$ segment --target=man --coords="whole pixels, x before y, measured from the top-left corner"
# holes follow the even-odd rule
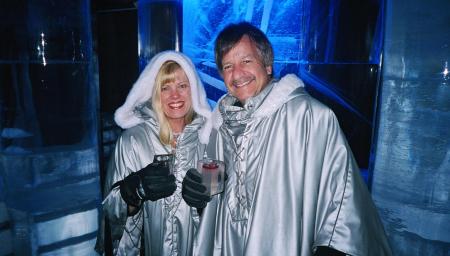
[[[336,118],[332,111],[306,93],[301,80],[294,75],[287,75],[279,80],[272,79],[273,69],[273,51],[270,43],[262,32],[247,22],[227,26],[218,36],[215,43],[215,53],[216,63],[229,92],[219,101],[215,114],[217,132],[210,139],[209,152],[214,152],[214,157],[225,160],[228,177],[224,193],[210,200],[202,194],[203,188],[196,172],[190,169],[183,183],[183,198],[189,205],[199,208],[205,207],[194,247],[196,255],[224,255],[228,256],[247,255],[392,255],[381,223],[366,186],[360,176],[358,168]]]

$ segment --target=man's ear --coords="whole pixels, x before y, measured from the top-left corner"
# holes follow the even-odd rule
[[[272,74],[272,66],[266,66],[265,69],[266,67],[266,71],[269,76],[273,75]]]

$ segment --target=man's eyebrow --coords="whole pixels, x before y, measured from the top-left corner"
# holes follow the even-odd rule
[[[249,53],[249,54],[244,55],[239,57],[240,59],[249,58],[249,57],[252,58],[256,58],[254,54]],[[227,63],[232,63],[229,61],[224,60],[222,63],[223,65]]]
[[[252,54],[249,54],[242,56],[242,58],[254,57],[254,55]]]

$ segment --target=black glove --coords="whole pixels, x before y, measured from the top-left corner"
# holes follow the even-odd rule
[[[167,197],[173,194],[177,187],[175,181],[176,180],[174,175],[170,174],[170,170],[168,166],[160,163],[157,164],[153,163],[140,171],[139,170],[142,183],[142,187],[144,192],[142,195],[144,200],[148,200],[155,201],[159,199]]]
[[[207,203],[212,199],[206,192],[207,188],[202,184],[202,178],[200,173],[196,169],[192,168],[187,171],[187,172],[183,180],[182,185],[182,196],[184,200],[189,206],[198,208],[199,209],[205,208]]]
[[[131,174],[124,179],[120,185],[120,192],[122,197],[126,203],[133,206],[140,207],[142,201],[150,200],[153,201],[170,196],[176,191],[175,175],[171,174],[168,166],[158,163],[152,163],[140,170]]]
[[[318,246],[316,251],[314,254],[314,256],[345,256],[346,254],[342,252],[336,250],[332,248],[323,246]]]
[[[129,205],[136,207],[140,207],[140,206],[142,202],[141,198],[137,193],[137,191],[140,185],[140,180],[139,175],[135,172],[133,172],[125,178],[125,179],[118,183],[120,186],[120,193],[125,202]]]

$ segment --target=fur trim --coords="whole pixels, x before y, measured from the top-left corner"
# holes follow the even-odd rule
[[[303,82],[296,75],[292,74],[288,74],[275,83],[271,91],[260,107],[255,111],[254,116],[256,117],[260,117],[269,115],[276,111],[280,107],[288,100],[288,96],[296,89],[299,87],[304,87]]]
[[[121,127],[125,129],[130,128],[144,122],[137,112],[136,107],[146,102],[151,98],[156,76],[161,66],[167,61],[171,60],[177,62],[185,72],[190,84],[191,88],[192,105],[195,112],[199,115],[205,118],[206,124],[199,131],[199,138],[202,143],[207,144],[212,125],[208,124],[208,123],[211,118],[211,110],[207,100],[205,90],[192,61],[185,55],[179,52],[173,51],[163,51],[152,58],[140,75],[138,79],[134,84],[128,95],[124,104],[116,110],[114,117],[115,122]]]
[[[213,111],[211,121],[213,123],[213,127],[216,129],[217,129],[222,125],[223,121],[223,119],[219,110],[219,107],[221,103],[222,99],[223,99],[229,94],[224,94],[217,102],[217,103]]]
[[[257,117],[267,116],[278,110],[288,99],[290,94],[296,89],[300,87],[304,87],[302,80],[298,78],[295,74],[288,74],[275,83],[272,90],[259,108],[255,111],[254,116]],[[220,104],[222,100],[226,95],[219,99],[217,104],[212,114],[212,120],[214,128],[217,129],[222,125],[223,119],[219,110],[218,109]]]

